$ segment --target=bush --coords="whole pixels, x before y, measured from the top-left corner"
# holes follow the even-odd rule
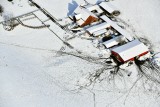
[[[3,8],[0,4],[0,14],[3,13]]]
[[[9,31],[13,30],[14,26],[15,26],[16,22],[13,18],[13,14],[11,13],[5,13],[3,16],[4,21],[3,25],[5,29],[5,30]]]

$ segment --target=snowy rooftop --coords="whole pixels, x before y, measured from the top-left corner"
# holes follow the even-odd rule
[[[92,17],[98,18],[98,17],[88,10],[80,6],[79,7],[78,6],[74,12],[78,15],[80,14],[79,18],[80,16],[84,21],[88,19],[87,18],[90,16],[94,16]]]
[[[113,6],[110,2],[102,2],[98,5],[100,6],[105,10],[109,12],[110,13],[114,13],[112,12],[119,10],[115,8],[117,7]]]
[[[108,48],[109,48],[120,43],[124,38],[124,36],[120,35],[122,36],[118,36],[111,39],[103,43],[107,49]]]
[[[124,45],[117,47],[111,50],[114,52],[118,53],[124,61],[126,61],[139,55],[149,51],[147,47],[147,45],[146,47],[143,43],[136,39],[137,40],[134,40]]]
[[[95,31],[93,34],[93,36],[98,36],[107,32],[107,29],[100,29],[102,30]]]
[[[86,29],[90,34],[92,34],[97,31],[100,30],[104,29],[108,27],[110,27],[110,25],[106,22],[96,25],[93,26]]]

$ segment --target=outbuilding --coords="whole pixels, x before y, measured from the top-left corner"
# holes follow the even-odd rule
[[[119,61],[117,62],[124,63],[128,61],[133,61],[137,56],[137,58],[147,54],[149,51],[147,47],[148,46],[146,46],[141,42],[137,39],[135,40],[134,40],[130,42],[128,42],[128,43],[118,47],[111,49],[112,56],[113,56]]]
[[[94,37],[97,37],[101,35],[106,33],[107,31],[107,29],[100,29],[102,30],[95,31],[93,34]]]
[[[88,28],[86,30],[89,34],[93,34],[93,33],[103,29],[109,28],[110,26],[107,22],[103,22],[103,23],[98,24]],[[103,31],[103,33],[104,33],[104,32]]]
[[[114,16],[118,16],[120,14],[120,10],[119,12],[117,8],[116,10],[116,6],[115,8],[110,2],[101,2],[99,5],[103,10],[110,14]]]
[[[122,42],[126,41],[125,40],[124,36],[121,35],[113,38],[111,38],[111,39],[106,41],[102,43],[105,47],[106,48],[108,49],[121,43]]]

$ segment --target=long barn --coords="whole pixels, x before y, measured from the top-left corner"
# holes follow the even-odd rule
[[[147,47],[148,46],[146,46],[141,42],[137,39],[135,40],[134,40],[130,42],[127,43],[127,44],[111,49],[112,56],[113,55],[119,62],[124,63],[128,61],[133,61],[135,57],[140,57],[148,53],[149,51]]]

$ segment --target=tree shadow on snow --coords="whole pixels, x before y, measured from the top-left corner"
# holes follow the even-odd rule
[[[78,3],[74,0],[71,1],[73,2],[69,3],[68,4],[68,11],[67,16],[71,15],[78,6]]]

